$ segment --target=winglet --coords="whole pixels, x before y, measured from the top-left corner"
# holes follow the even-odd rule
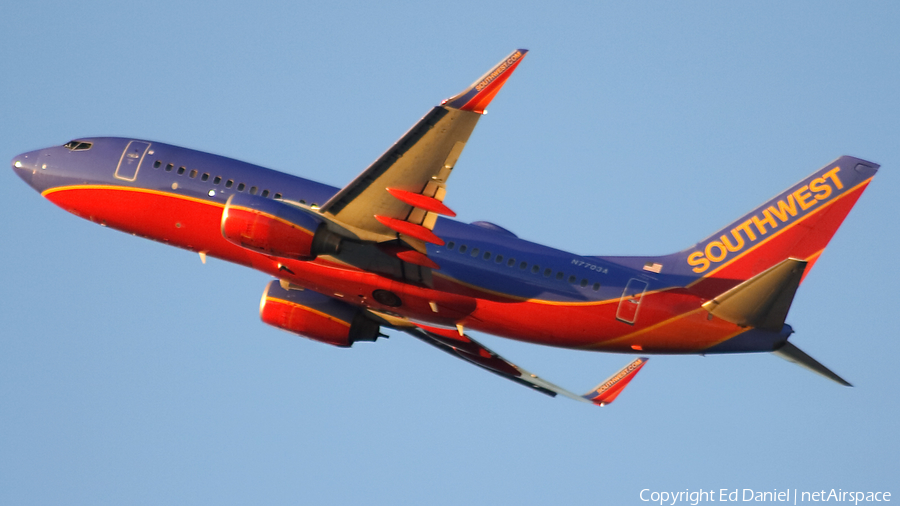
[[[639,357],[612,376],[587,393],[581,396],[589,401],[600,406],[604,406],[612,402],[624,389],[637,373],[644,365],[648,359],[647,357]]]
[[[497,65],[476,81],[468,88],[459,94],[444,101],[443,105],[460,110],[471,111],[481,114],[485,114],[485,109],[524,57],[528,50],[524,49],[517,49]]]

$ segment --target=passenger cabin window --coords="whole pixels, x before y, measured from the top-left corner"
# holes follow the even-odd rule
[[[197,174],[198,176],[198,172],[195,168],[194,170],[191,170],[190,174],[189,172],[189,177],[192,178],[196,178]]]
[[[153,167],[155,168],[159,168],[161,166],[161,162],[160,160],[156,160],[154,163]]]
[[[454,241],[451,241],[447,243],[447,249],[449,250],[453,250],[455,246],[455,245]]]
[[[233,180],[227,180],[225,186],[226,188],[230,188],[233,186],[234,182]]]
[[[586,287],[588,283],[588,280],[586,279],[582,279],[580,283],[581,288],[582,287]]]
[[[182,166],[178,168],[177,174],[182,175],[183,175],[186,170],[187,169],[183,166]]]
[[[471,256],[473,257],[477,257],[479,252],[479,248],[476,247],[472,249]]]
[[[258,188],[255,186],[254,186],[250,188],[249,192],[251,195],[255,195],[257,192]]]
[[[465,245],[461,245],[459,248],[459,252],[461,253],[465,253],[467,249],[467,246]]]
[[[207,181],[209,179],[210,175],[209,173],[205,173],[201,176],[201,180],[203,181]]]
[[[216,176],[213,181],[213,184],[216,185],[220,184],[222,179],[220,176]]]
[[[262,191],[261,196],[264,198],[268,197],[269,193],[270,193],[268,189]]]
[[[169,162],[166,166],[165,170],[168,171],[172,171],[174,167],[174,164],[170,163]]]
[[[572,284],[574,284],[576,281],[576,276],[572,275],[570,275],[568,279],[568,282]]]
[[[280,193],[275,193],[274,198],[276,199],[280,199],[282,198],[282,194]]]
[[[592,287],[593,291],[598,291],[600,287],[600,283],[594,283]]]
[[[532,268],[532,273],[537,273],[541,270],[540,269],[539,265],[534,265]]]
[[[510,258],[507,263],[508,268],[509,267],[513,267],[514,266],[516,261],[515,260],[514,258]]]

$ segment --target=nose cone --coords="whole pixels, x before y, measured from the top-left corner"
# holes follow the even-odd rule
[[[40,193],[53,185],[56,178],[47,172],[53,172],[53,168],[51,153],[53,149],[50,148],[23,153],[15,157],[11,161],[11,165],[15,173],[32,188]]]
[[[37,170],[37,152],[29,152],[18,155],[11,160],[11,165],[15,173],[29,185],[33,187],[33,177]]]

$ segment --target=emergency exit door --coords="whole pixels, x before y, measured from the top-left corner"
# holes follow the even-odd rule
[[[621,297],[616,316],[617,319],[626,323],[633,325],[636,320],[643,296],[648,286],[648,282],[638,279],[633,278],[629,280]]]

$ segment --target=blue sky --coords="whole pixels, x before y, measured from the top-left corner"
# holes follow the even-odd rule
[[[583,254],[663,254],[691,245],[842,154],[882,163],[881,170],[799,291],[788,320],[797,332],[792,341],[857,386],[845,389],[773,356],[654,357],[614,405],[601,409],[537,395],[400,335],[343,351],[269,328],[257,319],[258,300],[268,277],[228,264],[98,227],[45,202],[8,169],[0,172],[4,226],[0,297],[0,504],[642,504],[640,490],[776,489],[889,491],[897,495],[898,343],[895,330],[898,233],[897,168],[900,163],[900,6],[893,2],[600,2],[566,3],[397,2],[393,3],[189,2],[19,2],[6,6],[0,53],[5,78],[0,83],[0,154],[7,157],[81,136],[114,135],[156,140],[226,155],[338,186],[348,183],[434,104],[460,91],[517,46],[531,50],[478,126],[454,172],[446,202],[464,221],[491,220],[531,240]],[[558,350],[476,335],[510,360],[576,392],[586,390],[629,361],[629,357]]]

